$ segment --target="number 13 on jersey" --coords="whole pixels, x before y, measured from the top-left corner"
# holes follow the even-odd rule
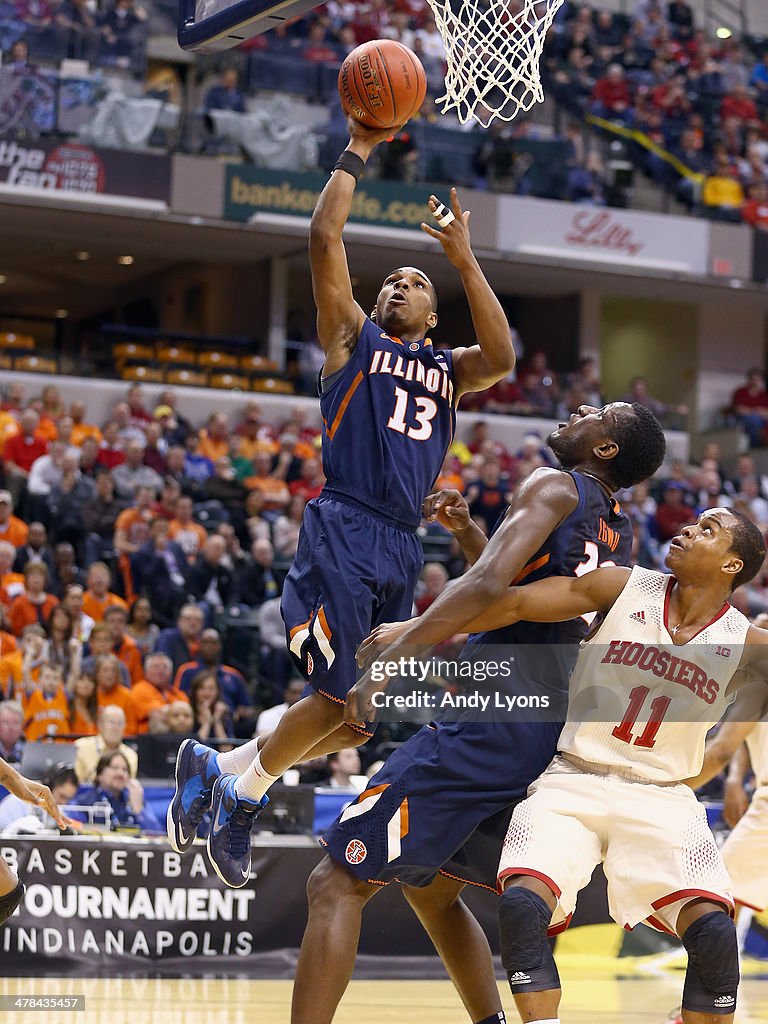
[[[415,409],[412,414],[417,425],[408,425],[406,418],[410,419],[409,400],[409,392],[395,386],[395,405],[394,410],[387,423],[388,427],[415,440],[422,441],[428,440],[432,434],[432,427],[431,422],[437,412],[437,405],[435,401],[425,396],[414,396]]]

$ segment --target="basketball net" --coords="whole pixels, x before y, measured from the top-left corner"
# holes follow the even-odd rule
[[[472,117],[486,128],[494,118],[508,121],[544,99],[539,64],[547,32],[564,0],[428,0],[445,47],[447,66],[445,82],[446,94],[436,100],[444,114],[454,109],[460,123],[466,123]]]

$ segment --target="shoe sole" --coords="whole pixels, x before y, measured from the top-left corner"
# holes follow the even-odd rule
[[[183,787],[179,783],[179,773],[182,757],[189,745],[193,745],[195,741],[189,737],[182,742],[177,753],[174,776],[175,780],[175,793],[166,813],[166,823],[168,840],[171,847],[176,853],[183,854],[190,849],[194,841],[194,835],[184,847],[178,842],[176,827],[176,821],[174,817],[174,810],[180,810]]]
[[[245,886],[250,879],[250,870],[248,878],[245,878],[240,884],[236,885],[223,876],[212,854],[211,843],[213,823],[216,819],[216,815],[213,812],[214,805],[216,800],[216,791],[219,780],[217,779],[213,786],[211,807],[212,815],[212,827],[206,841],[206,848],[209,861],[219,879],[227,886],[231,888],[240,888]]]

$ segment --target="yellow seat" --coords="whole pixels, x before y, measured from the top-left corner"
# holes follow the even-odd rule
[[[5,353],[0,353],[0,369],[8,370],[12,369],[13,361],[11,356]]]
[[[14,368],[18,371],[35,372],[55,374],[58,369],[56,360],[52,358],[34,355],[21,355],[14,358]]]
[[[153,367],[148,367],[144,365],[132,365],[120,367],[120,374],[122,379],[136,381],[154,383],[163,383],[163,374],[161,370]]]
[[[271,360],[259,355],[248,355],[240,357],[240,365],[241,369],[252,372],[270,373],[274,373],[278,372],[279,368],[275,361]]]
[[[238,357],[232,354],[215,351],[206,351],[199,354],[199,365],[203,367],[208,367],[213,369],[230,370],[235,370],[239,368],[239,364]]]
[[[159,361],[171,364],[187,364],[196,365],[198,361],[198,355],[196,351],[192,349],[171,345],[159,345],[157,352],[157,357]]]
[[[0,347],[7,348],[34,350],[35,346],[35,339],[29,335],[12,332],[4,332],[0,334]]]
[[[209,385],[214,388],[235,389],[248,390],[250,385],[249,378],[243,375],[227,373],[212,373],[209,379]]]
[[[129,360],[135,360],[152,361],[154,358],[154,347],[132,342],[118,343],[113,348],[113,354],[114,358],[117,363],[123,363]]]
[[[186,369],[167,370],[165,377],[167,383],[176,385],[199,386],[205,387],[208,383],[207,374],[199,371]]]
[[[252,390],[260,392],[268,392],[280,394],[294,394],[294,387],[292,383],[283,379],[268,377],[259,377],[252,380]]]

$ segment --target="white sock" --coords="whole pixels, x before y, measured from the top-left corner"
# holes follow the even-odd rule
[[[257,753],[251,764],[246,769],[237,779],[235,783],[235,792],[237,796],[256,801],[260,800],[275,781],[281,777],[269,774],[262,766],[259,753]]]
[[[258,753],[258,739],[253,739],[231,750],[217,755],[217,760],[219,767],[223,773],[240,775],[251,765]]]

